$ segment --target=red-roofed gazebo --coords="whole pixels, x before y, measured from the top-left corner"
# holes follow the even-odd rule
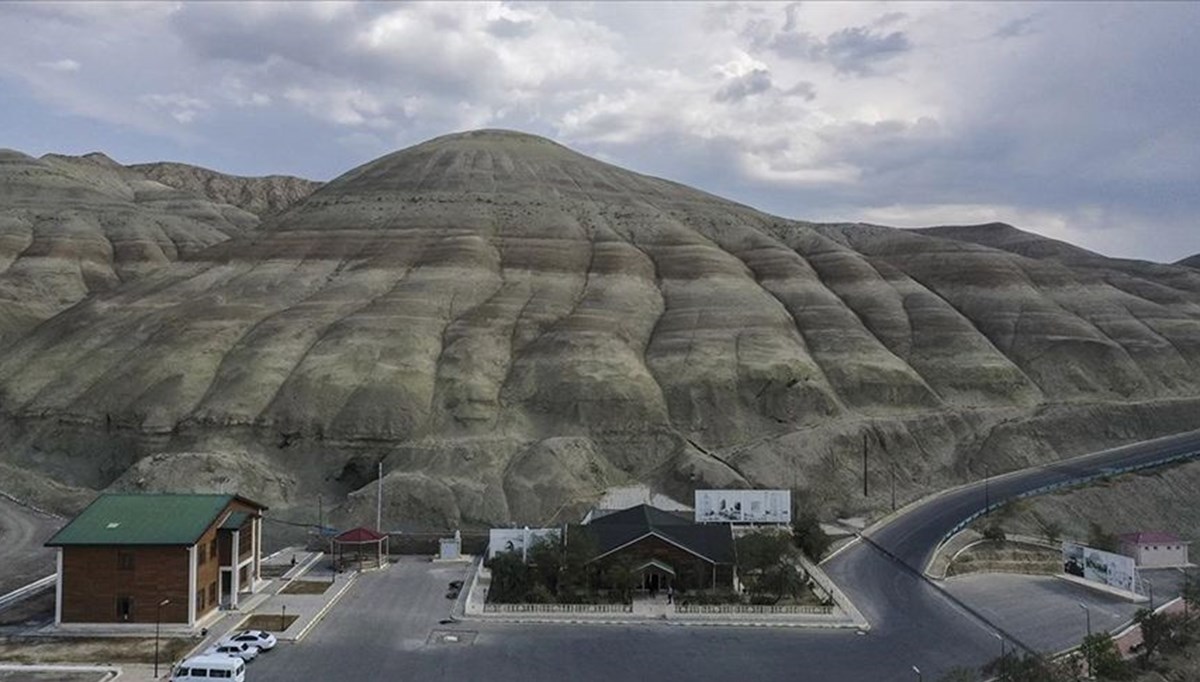
[[[343,532],[331,538],[331,553],[333,554],[335,567],[343,567],[347,564],[345,555],[348,548],[353,550],[353,560],[357,561],[360,570],[362,570],[365,558],[374,557],[374,568],[383,567],[384,559],[388,553],[388,535],[379,532],[365,527],[358,527]],[[374,546],[374,552],[364,553],[370,546]]]

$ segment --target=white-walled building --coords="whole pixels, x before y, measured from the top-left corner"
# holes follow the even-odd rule
[[[1188,566],[1188,542],[1173,534],[1164,532],[1139,532],[1119,536],[1121,553],[1134,558],[1137,566],[1143,568],[1165,568]]]

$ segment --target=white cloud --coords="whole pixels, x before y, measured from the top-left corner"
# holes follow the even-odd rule
[[[140,103],[155,110],[164,111],[181,124],[188,124],[193,122],[198,114],[211,108],[207,101],[182,93],[175,93],[154,93],[141,95],[137,98]]]
[[[44,68],[52,71],[63,72],[74,72],[80,70],[81,64],[77,61],[68,58],[64,58],[59,60],[42,62],[38,65]]]
[[[229,132],[262,128],[279,137],[294,126],[306,141],[317,133],[339,152],[322,157],[327,178],[366,158],[437,134],[477,126],[517,127],[557,137],[590,153],[799,217],[970,222],[991,216],[1092,244],[1113,244],[1145,253],[1146,240],[1114,238],[1159,220],[1179,251],[1200,251],[1200,239],[1181,227],[1200,207],[1192,185],[1200,170],[1200,129],[1192,112],[1198,88],[1191,69],[1200,52],[1185,30],[1200,21],[1200,5],[1041,5],[1009,3],[468,3],[266,3],[0,4],[0,80],[26,88],[51,111],[62,111],[160,137],[201,141],[209,148],[240,144]],[[263,149],[257,154],[293,158],[282,151]]]

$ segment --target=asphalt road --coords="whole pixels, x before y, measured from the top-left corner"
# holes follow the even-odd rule
[[[743,679],[867,681],[916,680],[912,665],[920,668],[926,680],[934,680],[951,666],[979,666],[998,655],[1000,642],[984,618],[1040,650],[1055,651],[1077,642],[1084,626],[1078,601],[1091,604],[1095,628],[1119,624],[1132,607],[1052,579],[954,580],[940,588],[921,577],[921,569],[947,531],[984,505],[983,483],[945,493],[867,531],[873,543],[857,542],[824,564],[824,568],[847,591],[872,624],[871,632],[654,625],[638,626],[568,626],[480,623],[438,624],[451,610],[443,595],[448,581],[464,577],[465,569],[440,567],[411,558],[384,572],[365,575],[301,645],[283,645],[250,666],[247,679],[253,682],[300,679],[536,680],[636,680],[718,682]],[[1157,461],[1173,454],[1200,450],[1200,432],[1099,453],[994,479],[988,484],[990,501],[997,503],[1022,492],[1131,464]],[[458,642],[443,639],[449,632]]]
[[[55,572],[55,553],[42,545],[65,523],[60,519],[36,512],[0,496],[0,568],[0,595]]]
[[[858,542],[825,562],[822,567],[846,591],[872,625],[871,637],[904,643],[910,658],[919,658],[921,650],[911,634],[915,625],[927,634],[921,640],[938,639],[961,650],[963,659],[976,666],[998,654],[997,629],[1038,651],[1061,650],[1059,635],[1044,639],[1036,631],[1010,629],[990,619],[988,624],[966,611],[920,575],[941,540],[963,520],[985,507],[985,498],[992,506],[1045,486],[1067,482],[1119,468],[1156,463],[1181,454],[1200,452],[1200,432],[1193,432],[1100,452],[991,478],[987,483],[980,482],[939,495],[863,532],[870,542]]]

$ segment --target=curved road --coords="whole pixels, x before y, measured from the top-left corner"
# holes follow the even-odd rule
[[[936,495],[863,532],[868,542],[858,542],[824,562],[823,569],[839,584],[872,625],[870,638],[907,662],[932,661],[934,670],[955,665],[977,666],[996,656],[998,643],[993,630],[920,575],[943,538],[985,507],[985,484],[981,481]],[[1147,468],[1200,455],[1200,430],[1136,444],[993,477],[987,482],[987,494],[992,507],[1040,489],[1139,468]]]
[[[448,609],[443,593],[448,579],[465,579],[466,570],[407,560],[388,571],[366,574],[301,645],[283,647],[252,666],[255,682],[301,679],[379,679],[382,671],[430,682],[481,679],[503,682],[650,680],[687,680],[691,682],[767,681],[906,682],[916,679],[915,664],[931,682],[953,666],[977,667],[996,657],[1000,646],[992,630],[919,573],[945,533],[984,506],[982,483],[948,491],[916,504],[865,533],[872,541],[856,543],[822,564],[872,623],[870,632],[731,627],[674,627],[662,624],[557,626],[470,622],[449,626],[439,623]],[[1170,457],[1200,451],[1200,431],[1087,456],[991,479],[989,486],[993,503],[1049,485],[1102,474],[1111,468],[1158,463]],[[457,630],[469,644],[451,646],[437,643],[432,634],[447,626]],[[1069,597],[1061,600],[1071,610],[1080,587],[1057,581],[1042,582],[1048,590],[1062,589]],[[1052,639],[1073,641],[1076,633],[1066,627]],[[1019,592],[1025,599],[1039,599],[1036,592]]]

